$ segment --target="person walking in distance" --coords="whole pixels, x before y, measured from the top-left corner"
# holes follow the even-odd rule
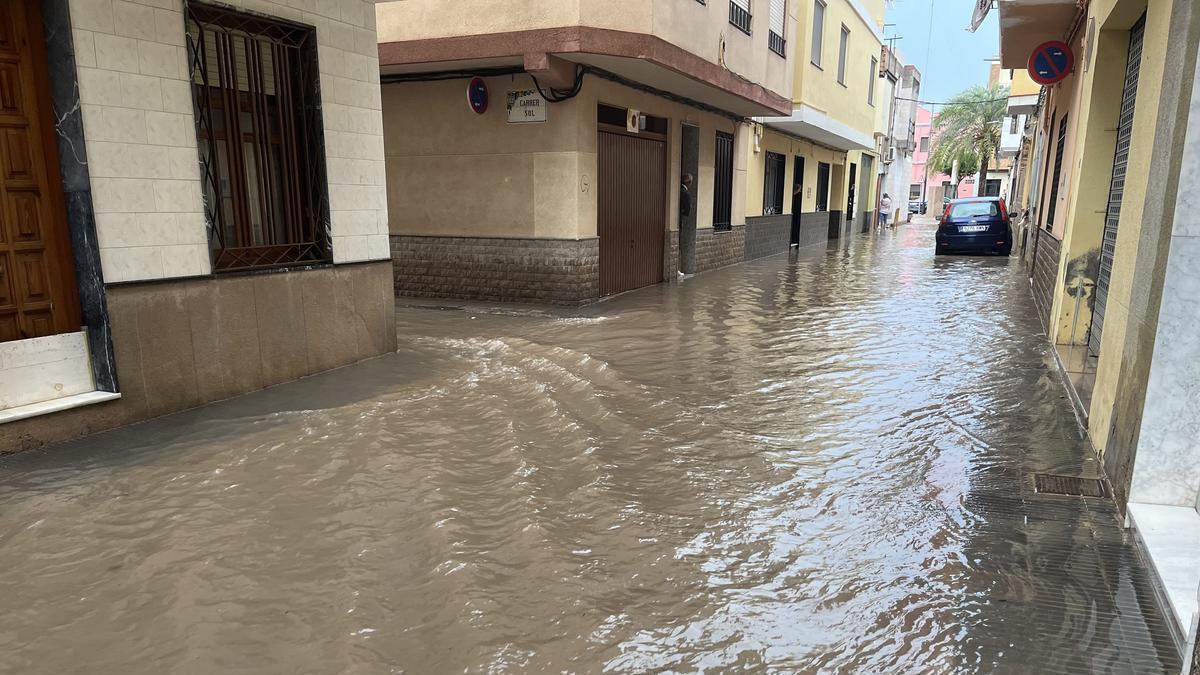
[[[881,228],[885,226],[892,227],[889,223],[889,217],[891,212],[892,204],[891,200],[888,194],[884,193],[880,202],[879,223]]]

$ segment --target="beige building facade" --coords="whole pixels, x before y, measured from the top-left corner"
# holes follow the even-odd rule
[[[449,6],[429,0],[381,3],[377,9],[391,244],[398,295],[575,304],[788,249],[788,223],[777,218],[759,222],[763,186],[755,156],[761,148],[761,129],[751,118],[790,114],[792,104],[795,4],[783,0],[665,3],[644,0],[511,3],[505,11],[486,10],[476,1]]]
[[[44,0],[27,4],[10,0],[0,6],[16,38],[0,45],[19,66],[3,85],[15,89],[3,123],[22,132],[6,136],[7,156],[20,167],[2,180],[3,207],[19,214],[0,238],[0,452],[29,448],[199,405],[395,350],[374,5],[360,0],[321,3],[254,0],[217,5],[177,0]]]

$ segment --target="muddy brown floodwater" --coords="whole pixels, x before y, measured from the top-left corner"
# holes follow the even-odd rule
[[[769,670],[793,672],[1160,672],[1179,667],[1146,574],[1108,501],[1033,494],[1031,472],[1098,475],[1052,365],[1019,263],[1001,258],[934,258],[930,226],[913,226],[839,246],[779,256],[636,292],[589,308],[556,314],[415,308],[399,311],[400,351],[393,356],[68,445],[0,459],[0,671],[59,673],[611,672]]]

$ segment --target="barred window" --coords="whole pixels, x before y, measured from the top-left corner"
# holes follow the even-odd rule
[[[734,171],[734,135],[716,131],[715,145],[713,226],[714,230],[730,230],[732,218],[732,198]]]
[[[188,50],[206,214],[215,272],[330,261],[328,198],[314,28],[198,3],[187,3]]]
[[[764,181],[764,215],[773,215],[782,214],[784,209],[785,176],[786,170],[786,159],[784,155],[772,152],[765,152]]]

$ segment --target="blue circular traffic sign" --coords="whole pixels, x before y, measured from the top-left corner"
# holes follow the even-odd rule
[[[487,111],[489,103],[489,95],[487,86],[484,80],[480,77],[475,77],[471,79],[468,88],[468,101],[471,108],[476,114],[483,114]]]
[[[1032,79],[1037,83],[1043,85],[1055,84],[1065,78],[1072,71],[1074,64],[1074,55],[1069,45],[1060,41],[1050,41],[1042,44],[1033,51],[1028,62],[1028,71]]]

